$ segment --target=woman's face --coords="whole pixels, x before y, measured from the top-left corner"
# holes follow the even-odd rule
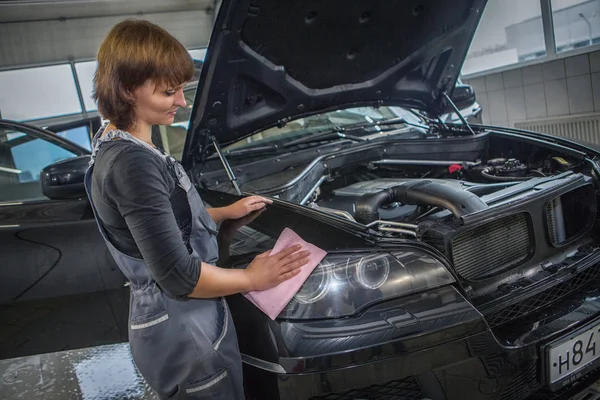
[[[180,107],[185,107],[186,103],[183,92],[183,84],[177,87],[170,87],[159,85],[155,85],[152,81],[148,81],[134,91],[135,103],[135,111],[138,123],[144,123],[150,125],[169,125],[173,123],[177,109]]]

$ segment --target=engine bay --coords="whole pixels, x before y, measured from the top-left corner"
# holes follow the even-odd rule
[[[379,220],[409,223],[415,223],[447,217],[454,217],[488,208],[486,204],[494,198],[493,194],[499,192],[503,194],[518,192],[532,184],[552,181],[554,177],[574,170],[579,164],[562,156],[550,154],[542,160],[530,160],[526,162],[513,158],[494,158],[486,160],[466,161],[432,161],[383,159],[359,166],[353,172],[339,172],[319,186],[306,202],[308,206],[339,215],[366,224]],[[393,193],[381,200],[375,195],[395,189],[404,193]],[[370,202],[374,203],[371,208],[372,216],[365,215],[365,208]]]
[[[597,211],[596,196],[592,169],[588,164],[566,155],[530,148],[527,158],[506,156],[496,150],[490,156],[468,161],[412,160],[386,158],[356,166],[352,172],[347,171],[336,174],[318,187],[307,202],[308,206],[362,223],[383,235],[415,240],[425,243],[436,249],[451,261],[459,278],[476,286],[491,278],[495,281],[494,289],[502,282],[502,274],[509,279],[515,278],[515,268],[521,268],[521,274],[530,273],[529,267],[542,264],[568,247],[581,245],[595,224]]]
[[[398,140],[359,147],[321,146],[318,150],[293,153],[286,157],[269,158],[244,164],[238,162],[234,169],[242,190],[283,199],[362,226],[373,235],[392,239],[419,241],[438,251],[448,259],[462,282],[467,282],[478,290],[495,290],[506,281],[525,275],[554,257],[567,257],[566,249],[577,248],[591,240],[591,233],[597,218],[597,163],[578,150],[524,137],[506,136],[480,132],[476,136],[427,140]],[[209,173],[200,177],[205,186],[218,186],[218,190],[231,190],[225,176],[216,177]]]

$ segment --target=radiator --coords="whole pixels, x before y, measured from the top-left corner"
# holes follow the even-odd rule
[[[518,122],[513,123],[515,128],[533,131],[586,142],[596,144],[600,144],[600,114],[591,114],[575,116],[568,116],[548,118]]]
[[[530,232],[525,214],[517,214],[499,218],[487,224],[459,232],[452,242],[452,257],[458,274],[468,280],[476,280],[499,273],[521,263],[529,257],[533,242],[533,238]]]

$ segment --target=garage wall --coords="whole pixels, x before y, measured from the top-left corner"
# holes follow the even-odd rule
[[[483,106],[483,122],[487,124],[514,126],[515,122],[520,122],[555,117],[600,113],[600,51],[584,54],[483,76],[472,79],[465,78],[463,81],[473,86],[476,93],[477,101]]]
[[[212,0],[173,0],[162,2],[152,0],[136,1],[88,1],[84,0],[76,3],[64,1],[50,1],[33,2],[25,1],[0,3],[0,68],[25,66],[94,58],[99,44],[113,25],[126,18],[140,18],[149,20],[162,26],[174,35],[188,48],[201,47],[207,45],[213,22]]]

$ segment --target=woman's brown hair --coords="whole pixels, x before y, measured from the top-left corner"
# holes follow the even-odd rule
[[[128,129],[135,123],[135,112],[132,97],[134,90],[143,85],[149,79],[157,85],[163,85],[174,88],[190,80],[194,73],[194,65],[190,55],[182,44],[164,29],[148,21],[142,20],[125,20],[114,26],[109,32],[99,48],[97,56],[97,68],[94,78],[93,98],[97,102],[99,111],[102,116],[110,121],[119,129]]]

